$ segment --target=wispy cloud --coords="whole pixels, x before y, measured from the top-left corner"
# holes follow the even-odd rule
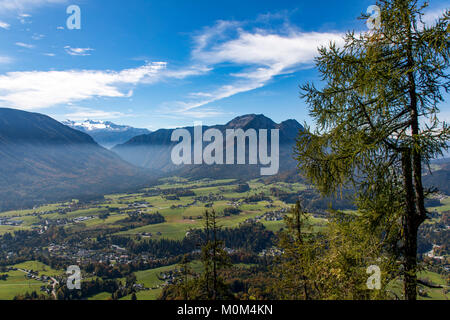
[[[25,10],[29,10],[38,7],[46,5],[66,3],[68,1],[66,0],[0,0],[0,13],[15,11],[17,11],[21,12]]]
[[[137,68],[118,71],[78,70],[60,71],[45,71],[11,72],[4,75],[0,75],[0,101],[8,106],[28,110],[46,108],[51,106],[100,97],[114,97],[112,98],[129,97],[132,93],[129,88],[141,83],[151,82],[162,71],[166,68],[166,64],[162,62],[153,62]]]
[[[10,57],[6,56],[1,56],[0,54],[0,64],[8,64],[12,62],[14,60]]]
[[[30,14],[19,14],[18,17],[17,17],[21,24],[28,24],[32,22],[28,19],[32,17],[31,16]]]
[[[163,76],[166,78],[179,79],[183,79],[188,77],[195,76],[203,75],[213,70],[213,68],[207,66],[201,65],[192,65],[194,66],[183,67],[185,68],[173,69],[169,69],[165,71]]]
[[[41,34],[35,34],[37,33],[33,34],[32,39],[37,41],[42,39],[45,38],[45,35]]]
[[[16,42],[15,44],[20,47],[21,47],[25,48],[30,49],[34,48],[34,45],[28,44],[21,42]]]
[[[166,102],[159,108],[158,113],[159,115],[167,118],[180,119],[184,119],[187,117],[202,119],[233,114],[216,107],[199,106],[199,107],[192,108],[188,103],[180,101],[176,101],[174,102]]]
[[[88,70],[44,71],[12,72],[0,76],[0,100],[9,106],[25,109],[37,109],[99,97],[124,97],[131,96],[133,87],[138,84],[200,76],[218,72],[220,80],[215,84],[209,85],[207,90],[197,90],[187,95],[185,100],[164,103],[162,107],[166,113],[176,117],[181,116],[200,118],[219,116],[227,113],[210,104],[226,98],[266,86],[279,76],[293,73],[303,68],[310,68],[317,53],[317,48],[330,42],[342,43],[342,34],[338,32],[303,32],[290,25],[287,20],[279,27],[253,27],[251,23],[238,21],[218,21],[215,25],[205,28],[193,36],[193,43],[190,63],[179,68],[168,68],[166,63],[148,63],[142,67],[120,71]],[[89,56],[94,49],[90,48],[76,48],[64,46],[65,53],[74,56]],[[258,23],[273,19],[284,19],[283,15],[267,15],[257,19]],[[57,0],[52,1],[36,1],[42,4],[65,2]],[[32,45],[18,42],[17,45],[32,49]],[[226,72],[228,66],[232,67],[233,72]],[[53,57],[54,53],[42,53]],[[41,36],[35,34],[34,41]],[[81,117],[81,109],[76,112]]]
[[[10,24],[6,23],[7,22],[0,21],[0,28],[2,28],[8,30],[10,28]]]
[[[278,30],[266,30],[259,28],[252,30],[244,30],[244,23],[235,21],[219,21],[212,27],[206,28],[199,34],[194,37],[195,45],[192,51],[192,59],[196,65],[203,65],[210,70],[217,69],[224,65],[229,65],[242,69],[238,72],[227,74],[232,80],[227,84],[220,85],[215,89],[205,92],[195,92],[190,94],[188,101],[177,101],[172,104],[178,107],[175,112],[195,114],[193,110],[234,95],[263,87],[272,81],[275,77],[285,74],[291,74],[302,68],[313,66],[314,59],[318,53],[318,47],[325,45],[332,41],[338,44],[343,44],[342,33],[334,32],[301,32],[286,23]]]
[[[74,56],[87,56],[91,55],[90,51],[94,51],[94,49],[90,48],[73,48],[69,46],[65,46],[64,48],[67,54]]]

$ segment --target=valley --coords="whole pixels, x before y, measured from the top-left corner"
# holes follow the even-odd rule
[[[315,193],[308,185],[300,183],[268,182],[261,179],[255,179],[245,182],[234,179],[213,180],[209,179],[193,180],[177,177],[160,179],[159,184],[131,193],[109,194],[100,199],[83,202],[75,199],[69,202],[49,204],[26,210],[9,211],[0,213],[0,221],[11,223],[0,225],[2,259],[0,263],[0,272],[6,279],[0,281],[0,299],[11,299],[17,296],[24,297],[28,294],[38,297],[52,299],[54,279],[57,283],[54,294],[60,299],[67,296],[65,269],[72,264],[82,268],[84,290],[74,299],[131,299],[132,291],[138,300],[154,300],[159,298],[165,286],[175,282],[180,276],[180,262],[183,255],[191,257],[191,267],[194,271],[201,272],[202,267],[199,261],[199,246],[204,220],[203,214],[205,210],[215,210],[218,215],[218,220],[227,251],[234,261],[230,274],[246,274],[251,270],[260,270],[262,261],[276,257],[275,236],[281,229],[286,227],[284,218],[299,194]],[[432,266],[421,278],[439,286],[433,289],[422,287],[424,299],[441,299],[450,298],[448,287],[444,274],[448,271],[449,254],[446,243],[437,246],[440,250],[439,256],[428,258]],[[327,224],[327,210],[323,210],[321,205],[309,204],[311,232],[316,233],[324,229]],[[446,214],[450,211],[450,197],[441,196],[439,205],[430,209],[434,214],[434,219],[427,224],[438,231]],[[12,242],[11,235],[14,231],[16,240]],[[354,212],[349,207],[346,212]]]

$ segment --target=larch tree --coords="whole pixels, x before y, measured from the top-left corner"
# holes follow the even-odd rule
[[[417,238],[419,226],[428,218],[424,200],[432,190],[425,189],[422,183],[422,175],[430,160],[442,154],[448,147],[450,132],[448,125],[438,119],[439,107],[449,89],[449,10],[432,24],[424,24],[423,17],[427,4],[409,0],[379,0],[376,5],[380,8],[379,25],[365,33],[347,32],[343,47],[332,43],[328,46],[320,48],[316,64],[323,81],[319,88],[310,82],[301,86],[301,96],[308,103],[310,115],[316,121],[316,130],[307,129],[301,134],[295,147],[300,170],[324,194],[338,194],[340,190],[352,187],[355,191],[358,205],[371,215],[371,221],[375,223],[389,214],[394,215],[400,210],[398,221],[401,239],[398,243],[401,259],[405,299],[415,300],[417,293]],[[396,203],[398,210],[389,206],[389,198]],[[362,19],[372,19],[367,15],[363,15]]]
[[[229,298],[230,294],[227,286],[223,281],[219,274],[219,272],[223,269],[231,266],[231,260],[226,251],[225,248],[224,242],[218,239],[218,234],[220,227],[217,222],[217,215],[214,209],[211,211],[206,210],[203,216],[204,218],[204,230],[206,239],[201,249],[201,261],[204,268],[203,274],[200,278],[201,287],[204,287],[205,300],[220,300]]]

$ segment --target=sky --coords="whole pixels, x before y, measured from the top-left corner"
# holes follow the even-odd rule
[[[289,119],[310,123],[306,103],[299,98],[299,85],[308,82],[320,83],[320,78],[314,66],[317,48],[330,42],[342,43],[342,36],[347,30],[367,31],[366,23],[357,19],[375,0],[358,0],[332,1],[238,0],[217,1],[189,0],[0,0],[0,107],[7,107],[46,114],[58,120],[105,120],[152,130],[192,125],[196,121],[202,121],[206,125],[223,124],[240,115],[252,113],[263,114],[279,122]],[[431,22],[449,5],[445,1],[431,0],[426,19]],[[80,29],[70,29],[67,23],[74,11],[67,9],[74,4],[80,8]],[[441,108],[443,120],[450,120],[450,107],[446,105]]]

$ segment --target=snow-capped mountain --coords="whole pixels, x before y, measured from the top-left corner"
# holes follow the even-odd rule
[[[142,129],[134,128],[130,126],[122,125],[115,124],[109,121],[95,120],[75,121],[68,120],[61,122],[65,125],[88,134],[98,143],[103,146],[107,148],[111,148],[118,144],[122,144],[134,137],[137,136],[150,133],[150,131],[146,129]]]

